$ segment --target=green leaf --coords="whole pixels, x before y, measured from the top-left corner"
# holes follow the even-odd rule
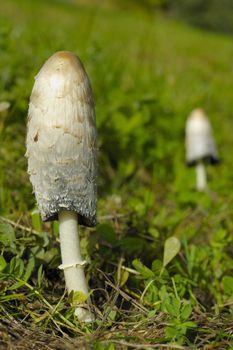
[[[35,230],[39,232],[42,230],[41,220],[39,212],[40,211],[36,208],[32,210],[31,213],[32,226],[34,229]]]
[[[39,235],[40,241],[41,239],[43,243],[39,245],[41,245],[44,247],[47,247],[49,244],[49,237],[47,232],[40,232],[40,237]]]
[[[177,317],[178,316],[175,309],[174,310],[174,306],[171,304],[166,302],[163,306],[164,306],[168,314],[173,317]]]
[[[35,266],[35,258],[33,257],[31,257],[28,262],[25,273],[24,274],[23,279],[24,281],[28,281],[28,280],[30,277]]]
[[[157,312],[157,310],[152,310],[148,312],[148,318],[152,318],[155,317],[155,316]]]
[[[118,313],[114,310],[111,310],[109,314],[108,315],[108,319],[111,321],[115,321],[117,314]]]
[[[180,299],[179,299],[174,296],[173,296],[171,300],[172,301],[165,301],[164,306],[168,313],[172,316],[178,318],[180,314],[180,309],[181,303]]]
[[[165,285],[163,285],[160,290],[159,293],[160,298],[162,302],[162,303],[166,303],[166,302],[170,303],[170,297],[168,293]]]
[[[232,296],[233,294],[233,277],[229,276],[225,276],[222,278],[223,290],[224,288],[224,293],[230,296]]]
[[[84,302],[88,299],[89,295],[87,295],[80,291],[72,291],[69,295],[69,300],[71,304],[75,305],[84,303]]]
[[[16,239],[15,234],[14,228],[9,224],[7,223],[0,222],[0,241],[3,245],[7,247],[12,245]]]
[[[159,260],[157,259],[152,262],[152,267],[151,267],[153,272],[158,275],[159,275],[160,272],[162,267],[162,262]]]
[[[44,261],[48,264],[52,262],[52,260],[59,256],[59,252],[57,247],[52,247],[52,248],[45,251],[43,258]]]
[[[0,301],[3,302],[8,302],[14,300],[20,300],[25,299],[25,294],[21,293],[13,293],[15,294],[1,295],[0,296]]]
[[[181,245],[179,240],[176,237],[172,236],[173,237],[169,237],[165,242],[164,251],[163,263],[163,267],[166,267],[173,258],[179,253]]]
[[[187,322],[182,323],[182,325],[188,328],[193,328],[197,327],[197,324],[191,321],[187,321]]]
[[[171,327],[169,326],[165,328],[165,334],[168,339],[172,339],[176,337],[177,335],[177,329],[175,327]]]
[[[129,272],[125,270],[122,270],[120,278],[120,287],[122,287],[127,281],[129,277]]]
[[[115,350],[115,345],[112,343],[106,344],[98,342],[99,343],[95,343],[94,346],[94,350]]]
[[[175,297],[172,298],[172,303],[176,316],[178,317],[180,313],[181,302],[179,298]]]
[[[158,239],[159,235],[160,235],[158,230],[156,228],[152,227],[150,228],[149,228],[148,232],[153,238]]]
[[[144,279],[146,279],[154,277],[154,274],[149,268],[142,264],[142,262],[138,259],[134,259],[136,260],[133,260],[132,264],[137,271],[141,274]]]
[[[158,289],[153,282],[152,284],[150,279],[145,284],[145,289],[143,293],[144,295],[143,300],[144,300],[150,303],[157,303],[157,307],[160,307],[159,295],[158,294]],[[146,289],[146,293],[145,291]]]
[[[191,304],[185,304],[182,308],[181,313],[181,317],[183,320],[187,320],[188,319],[192,312],[192,308]]]
[[[44,274],[43,269],[43,265],[40,265],[40,266],[37,273],[37,279],[38,287],[40,288],[42,286],[42,282]]]
[[[23,286],[25,283],[24,281],[19,281],[17,282],[16,282],[9,287],[8,290],[14,290],[19,288]]]
[[[3,271],[7,265],[7,264],[3,256],[1,254],[0,257],[0,271]]]
[[[31,248],[31,251],[34,256],[39,259],[44,260],[45,253],[45,249],[39,246],[35,246]]]
[[[15,257],[13,257],[10,262],[9,267],[9,273],[16,276],[17,278],[21,278],[23,274],[24,270],[24,264],[22,259]]]

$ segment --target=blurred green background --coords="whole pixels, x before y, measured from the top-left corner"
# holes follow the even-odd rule
[[[25,171],[26,161],[23,156],[27,108],[34,77],[45,60],[56,50],[70,50],[81,56],[92,82],[96,103],[97,122],[99,135],[99,186],[101,195],[119,190],[125,193],[124,189],[135,191],[137,185],[150,185],[155,182],[163,183],[165,188],[170,185],[176,190],[186,182],[186,190],[193,183],[192,172],[187,172],[184,167],[184,149],[183,144],[185,120],[191,109],[202,106],[210,116],[215,131],[222,129],[216,135],[222,157],[227,159],[230,155],[228,150],[232,142],[230,133],[232,108],[231,90],[232,74],[232,43],[230,38],[196,29],[194,30],[183,24],[170,19],[176,7],[181,19],[187,20],[186,11],[197,14],[199,20],[205,11],[219,15],[214,1],[208,1],[203,9],[198,1],[183,2],[149,1],[104,1],[100,4],[96,1],[10,1],[1,1],[1,16],[0,39],[1,50],[0,67],[0,81],[1,101],[8,101],[11,105],[6,116],[2,116],[1,150],[2,184],[1,196],[2,210],[7,212],[23,211],[32,206],[33,200]],[[224,168],[219,168],[213,171],[219,173],[218,178],[223,178]],[[230,16],[229,3],[224,8]],[[227,171],[226,177],[231,177],[231,172]],[[214,181],[212,187],[220,186]]]

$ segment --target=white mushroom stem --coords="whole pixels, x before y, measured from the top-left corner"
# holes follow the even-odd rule
[[[62,260],[62,264],[59,268],[64,270],[65,279],[68,292],[75,291],[81,292],[87,296],[88,294],[88,285],[85,277],[84,270],[84,266],[86,262],[82,260],[78,230],[78,218],[76,213],[72,211],[60,211],[59,214],[59,221],[60,243]],[[80,306],[75,309],[75,313],[79,320],[83,322],[90,322],[94,320],[94,316],[89,310],[84,308]],[[90,303],[89,297],[86,303]]]
[[[198,191],[205,191],[207,188],[207,181],[205,165],[204,165],[203,161],[198,161],[196,165],[196,186]]]

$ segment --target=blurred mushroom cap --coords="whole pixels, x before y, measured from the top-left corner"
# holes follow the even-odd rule
[[[30,100],[28,116],[28,128],[26,141],[28,162],[28,170],[42,219],[46,221],[57,219],[58,213],[63,210],[77,211],[79,218],[79,223],[88,226],[94,226],[96,222],[96,134],[94,102],[89,79],[79,58],[70,52],[62,51],[54,54],[46,61],[36,77]]]
[[[202,160],[208,163],[214,164],[219,161],[216,147],[212,132],[212,129],[209,121],[206,115],[202,109],[198,108],[193,110],[187,120],[185,134],[186,132],[186,138],[185,142],[186,146],[186,160],[187,164],[191,166]]]

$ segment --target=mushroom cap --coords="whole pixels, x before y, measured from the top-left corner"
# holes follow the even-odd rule
[[[186,147],[186,161],[189,166],[195,165],[199,161],[204,161],[207,163],[215,164],[219,161],[218,154],[213,136],[211,126],[209,121],[204,111],[200,108],[198,108],[193,110],[187,120],[186,125],[186,141],[185,139]]]
[[[28,116],[28,126],[26,143],[27,149],[26,156],[28,160],[28,171],[41,215],[43,221],[57,220],[59,211],[67,210],[78,212],[79,223],[88,226],[94,226],[96,222],[96,199],[97,195],[96,184],[96,131],[94,102],[90,82],[80,59],[71,52],[62,51],[54,54],[46,61],[36,77],[30,100]]]

